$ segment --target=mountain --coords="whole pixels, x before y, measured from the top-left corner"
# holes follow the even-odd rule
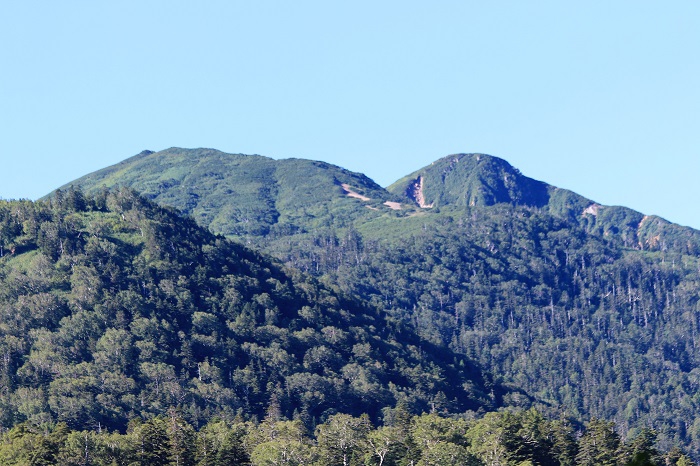
[[[191,149],[172,148],[158,152],[146,151],[112,166],[84,176],[60,188],[79,187],[89,195],[105,188],[127,185],[160,204],[177,208],[214,232],[256,243],[262,238],[268,239],[317,232],[321,229],[355,227],[371,223],[364,231],[370,234],[379,226],[436,208],[461,209],[502,204],[538,209],[582,228],[589,233],[619,242],[622,247],[647,250],[675,250],[696,255],[700,253],[700,233],[693,229],[673,224],[657,216],[649,216],[621,206],[604,206],[568,190],[552,186],[525,176],[503,159],[484,154],[456,154],[445,157],[401,179],[384,189],[367,177],[324,162],[296,159],[277,160],[257,155],[228,154],[212,149]],[[390,227],[380,234],[401,235],[403,230]]]
[[[505,203],[535,207],[545,207],[549,199],[549,185],[526,177],[502,159],[482,154],[456,154],[441,159],[401,179],[387,188],[391,192],[401,195],[423,207],[460,206],[484,206]]]
[[[270,235],[286,235],[331,226],[347,226],[353,221],[373,214],[390,212],[397,199],[367,177],[327,163],[300,159],[275,160],[257,155],[228,154],[210,149],[186,149],[172,148],[158,152],[145,151],[120,163],[85,176],[69,184],[81,188],[88,194],[97,193],[102,187],[128,186],[160,204],[175,207],[216,233],[239,237],[258,237]]]
[[[603,206],[572,192],[526,177],[504,160],[484,154],[455,154],[441,159],[393,183],[387,190],[422,208],[441,207],[465,208],[475,206],[492,206],[500,203],[539,209],[556,217],[562,218],[597,235],[618,240],[624,247],[651,250],[670,248],[692,254],[700,254],[700,234],[695,230],[673,224],[657,216],[648,216],[625,207],[617,206]]]
[[[310,427],[334,413],[367,414],[376,419],[383,410],[399,403],[417,412],[435,409],[448,412],[494,408],[504,392],[465,357],[420,339],[410,328],[373,307],[293,270],[288,270],[263,255],[208,231],[172,209],[161,208],[127,188],[120,188],[91,197],[72,189],[55,195],[49,202],[0,201],[0,383],[0,421],[5,429],[23,421],[36,428],[60,421],[80,430],[104,427],[123,430],[132,417],[150,418],[177,407],[194,426],[211,419],[261,418],[272,408],[286,417],[300,419]]]
[[[274,161],[245,155],[252,165],[276,167],[262,183],[229,171],[219,162],[213,164],[217,185],[234,176],[242,186],[265,186],[269,192],[290,193],[309,183],[305,176],[282,177],[284,163],[306,168],[320,188],[304,198],[306,210],[291,208],[287,194],[271,196],[276,219],[258,205],[259,197],[233,196],[239,209],[260,208],[260,217],[248,221],[267,226],[235,236],[276,257],[289,267],[307,272],[376,308],[392,322],[403,322],[435,347],[465,356],[490,372],[493,378],[510,389],[498,404],[527,408],[534,406],[552,416],[567,415],[582,423],[593,417],[615,420],[623,437],[633,437],[643,426],[654,428],[664,449],[680,444],[700,456],[700,402],[697,395],[700,367],[700,323],[697,318],[700,300],[700,232],[618,206],[602,206],[575,193],[524,176],[502,159],[481,154],[459,154],[445,157],[382,190],[365,177],[331,166],[320,168],[309,161]],[[137,187],[149,179],[165,176],[162,170],[151,172],[145,164],[128,179],[115,170],[110,183]],[[167,159],[173,151],[196,158],[196,165],[206,164],[211,152],[176,149],[139,156],[145,160]],[[185,202],[181,190],[164,187],[162,191],[145,193],[158,202]],[[99,191],[102,182],[93,173],[75,183],[88,192]],[[190,210],[201,224],[215,229],[216,224]],[[208,194],[202,190],[197,205],[207,205]],[[224,217],[223,223],[241,224],[235,217]]]

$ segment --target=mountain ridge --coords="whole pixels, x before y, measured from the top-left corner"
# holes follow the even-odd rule
[[[485,154],[463,153],[443,157],[383,188],[368,177],[325,162],[296,158],[278,160],[259,155],[229,154],[213,149],[185,149],[174,147],[159,152],[145,151],[116,164],[86,175],[61,187],[77,186],[89,193],[118,184],[131,187],[157,202],[178,208],[215,232],[253,242],[264,237],[302,233],[331,226],[345,228],[352,224],[375,223],[385,216],[406,216],[429,211],[434,208],[465,209],[502,203],[542,210],[573,223],[592,234],[618,241],[626,248],[657,250],[665,248],[682,248],[690,254],[700,253],[700,231],[672,223],[656,215],[646,215],[626,207],[601,205],[572,191],[529,178],[503,159]]]
[[[678,244],[677,236],[683,232],[692,237],[693,246],[686,248],[694,253],[700,252],[700,232],[692,228],[674,224],[656,215],[646,215],[624,206],[605,206],[567,189],[558,187],[527,177],[505,160],[485,154],[470,154],[462,153],[444,157],[400,179],[386,189],[396,195],[402,195],[419,206],[447,206],[460,208],[479,206],[490,206],[501,203],[544,210],[555,216],[568,220],[592,233],[605,237],[618,237],[626,247],[656,250],[667,237]],[[418,180],[420,180],[422,202],[416,201],[411,195]]]
[[[372,209],[364,209],[365,205],[381,211],[389,209],[384,203],[396,200],[368,177],[325,162],[294,158],[277,160],[257,155],[229,154],[210,149],[183,150],[176,147],[158,152],[146,151],[119,163],[80,178],[64,186],[79,186],[89,195],[104,187],[108,188],[118,185],[130,186],[157,202],[175,207],[190,215],[217,233],[234,236],[258,236],[268,234],[273,226],[290,230],[299,229],[299,216],[320,222],[328,222],[328,215],[318,201],[337,204],[346,218],[357,218],[366,215]],[[355,202],[348,203],[343,185],[347,185],[369,200],[359,210]]]

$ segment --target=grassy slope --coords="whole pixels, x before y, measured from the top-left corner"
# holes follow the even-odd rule
[[[700,233],[692,229],[675,225],[655,216],[649,217],[625,207],[600,205],[575,193],[526,177],[504,160],[483,154],[459,154],[445,157],[397,181],[385,190],[364,175],[322,162],[299,159],[276,160],[258,155],[227,154],[216,150],[171,148],[160,152],[145,151],[118,164],[87,175],[69,184],[82,187],[86,193],[121,185],[132,187],[158,203],[178,208],[215,232],[248,241],[283,237],[326,229],[346,228],[351,225],[374,237],[397,237],[415,230],[415,214],[431,217],[443,211],[503,203],[539,209],[580,226],[595,235],[619,241],[625,247],[639,249],[676,249],[693,254],[700,252]],[[426,204],[432,204],[434,209],[419,209],[411,193],[413,184],[419,177],[423,179],[423,194]],[[367,201],[348,196],[343,184],[371,200]],[[402,202],[402,210],[394,211],[385,205],[386,201]]]
[[[308,229],[341,225],[347,225],[349,221],[380,216],[391,211],[383,202],[398,200],[367,177],[330,164],[300,159],[275,160],[257,155],[228,154],[210,149],[186,149],[173,148],[158,152],[144,152],[115,165],[82,177],[63,187],[80,186],[88,195],[104,187],[109,188],[119,185],[132,187],[158,203],[175,207],[192,216],[202,225],[208,226],[214,232],[236,237],[250,237],[303,232]],[[371,199],[367,201],[349,197],[343,187],[344,183],[354,191]]]

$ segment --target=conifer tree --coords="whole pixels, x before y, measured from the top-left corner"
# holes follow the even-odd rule
[[[619,436],[614,429],[614,423],[594,418],[587,425],[584,433],[579,442],[579,450],[575,460],[578,466],[616,466],[619,454],[620,442]]]

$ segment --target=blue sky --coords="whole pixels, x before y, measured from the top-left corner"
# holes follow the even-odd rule
[[[443,156],[459,152],[483,152],[506,159],[527,175],[577,192],[603,204],[623,205],[700,229],[700,2],[604,1],[570,2],[551,1],[333,2],[322,1],[82,2],[5,2],[0,19],[0,198],[36,198],[79,176],[120,161],[145,149],[158,150],[170,147],[211,147],[230,152],[323,160],[365,173],[383,186]]]

